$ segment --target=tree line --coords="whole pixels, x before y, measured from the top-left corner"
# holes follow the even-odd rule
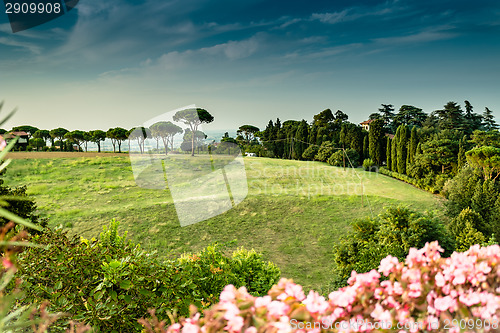
[[[198,130],[199,125],[203,123],[209,123],[214,120],[213,116],[206,110],[198,108],[178,111],[172,119],[176,122],[181,122],[189,127],[183,129],[170,121],[160,121],[153,124],[149,127],[134,127],[128,130],[124,128],[120,127],[111,128],[106,131],[100,130],[83,131],[79,130],[70,131],[61,127],[50,130],[40,129],[30,125],[17,126],[12,128],[10,132],[18,132],[22,131],[28,134],[28,150],[34,149],[38,150],[42,149],[47,150],[73,151],[76,145],[78,151],[88,151],[88,143],[96,143],[99,152],[101,152],[101,143],[109,138],[113,147],[113,152],[122,152],[122,143],[128,140],[128,150],[131,151],[131,141],[136,140],[141,153],[145,153],[145,142],[148,138],[156,140],[156,151],[160,151],[160,141],[163,146],[163,151],[166,155],[169,151],[174,151],[174,137],[175,135],[184,133],[181,150],[186,151],[190,151],[194,155],[195,148],[199,142],[207,137],[204,133]],[[6,133],[6,130],[0,128],[0,134]],[[50,141],[51,146],[47,147]]]

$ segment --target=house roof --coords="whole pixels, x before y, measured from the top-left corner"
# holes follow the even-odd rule
[[[393,134],[385,133],[385,136],[390,137],[388,138],[392,139],[396,136]]]
[[[12,132],[9,132],[9,134],[16,136],[28,136],[28,133],[27,133],[23,131],[16,131]]]
[[[361,125],[365,125],[366,124],[367,125],[374,121],[374,119],[370,119],[365,121],[364,121],[359,124]]]

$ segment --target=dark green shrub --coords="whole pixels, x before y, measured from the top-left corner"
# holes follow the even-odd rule
[[[443,256],[450,256],[454,249],[454,239],[447,231],[444,226],[431,216],[415,212],[405,207],[390,207],[376,218],[357,221],[352,226],[353,232],[334,248],[334,256],[337,267],[335,279],[332,283],[335,288],[345,286],[353,270],[359,273],[367,272],[378,267],[380,260],[389,255],[395,256],[402,260],[408,255],[410,248],[423,248],[426,242],[438,241],[440,245],[445,251]]]
[[[46,230],[43,234],[34,236],[32,242],[47,245],[46,248],[29,248],[20,256],[18,276],[23,280],[22,289],[31,291],[21,300],[25,304],[39,304],[44,300],[49,300],[51,312],[64,312],[70,314],[70,319],[86,323],[92,326],[96,332],[140,332],[141,328],[136,319],[146,316],[148,309],[155,308],[159,317],[166,320],[169,312],[184,316],[189,315],[189,305],[193,304],[202,308],[207,307],[218,300],[218,296],[226,284],[231,283],[238,287],[246,284],[249,291],[256,295],[263,295],[279,279],[279,271],[273,264],[262,261],[261,256],[252,251],[238,250],[230,257],[226,256],[217,245],[208,247],[196,255],[185,255],[182,259],[162,261],[153,253],[147,252],[117,233],[118,222],[114,222],[101,233],[100,240],[81,240],[76,237],[70,237],[60,230]],[[63,331],[67,325],[66,321],[60,320],[54,326],[54,331]]]
[[[365,171],[372,171],[372,168],[376,165],[374,161],[371,159],[365,159],[363,162],[363,167]]]

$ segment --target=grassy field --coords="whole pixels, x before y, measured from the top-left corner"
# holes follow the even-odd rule
[[[96,237],[113,217],[121,222],[122,231],[127,230],[133,240],[142,244],[144,248],[155,249],[165,256],[176,256],[184,252],[197,251],[215,241],[222,242],[236,241],[231,248],[242,246],[255,249],[280,267],[283,277],[292,278],[306,287],[321,290],[330,281],[334,265],[332,258],[332,247],[345,236],[351,222],[358,218],[378,215],[386,206],[404,204],[420,211],[436,211],[438,216],[442,202],[438,197],[391,178],[374,173],[357,170],[337,168],[318,162],[307,162],[260,158],[244,158],[249,190],[247,198],[234,208],[220,215],[192,225],[181,228],[169,190],[140,189],[134,182],[129,156],[118,156],[100,156],[69,158],[21,159],[13,160],[4,177],[8,186],[27,185],[29,193],[35,198],[42,216],[48,217],[52,226],[60,225],[86,237]]]

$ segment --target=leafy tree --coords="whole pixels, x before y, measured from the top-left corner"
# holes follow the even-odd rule
[[[411,210],[405,207],[390,207],[376,218],[359,220],[353,223],[352,231],[340,244],[334,247],[334,258],[337,265],[337,277],[334,283],[337,287],[343,287],[354,269],[358,273],[367,272],[378,267],[381,259],[391,255],[403,260],[409,252],[410,248],[422,248],[426,242],[438,241],[445,251],[443,256],[449,256],[453,252],[454,246],[453,238],[443,225],[431,215],[422,214]]]
[[[342,150],[338,150],[334,151],[332,155],[327,159],[327,163],[334,166],[344,166],[358,167],[357,162],[359,159],[359,155],[357,151],[353,149],[349,149],[345,150],[345,152]]]
[[[136,128],[132,128],[129,132],[129,152],[130,150],[130,139],[136,139],[140,150],[140,153],[143,154],[145,149],[145,141],[146,139],[151,137],[151,132],[149,128],[141,127],[134,127]]]
[[[237,132],[237,134],[243,135],[247,144],[249,144],[254,138],[256,133],[260,131],[258,127],[251,125],[244,125],[240,126]]]
[[[369,150],[370,158],[375,161],[376,165],[382,165],[383,157],[384,141],[384,129],[383,131],[384,122],[381,118],[370,122],[369,141]]]
[[[113,138],[118,146],[118,152],[121,153],[121,145],[124,140],[127,140],[128,136],[129,135],[127,130],[123,128],[119,127],[115,127],[117,128],[112,129],[112,134]]]
[[[61,128],[57,128],[55,129],[54,129],[49,132],[52,139],[57,139],[62,142],[64,139],[64,135],[69,132],[67,129]],[[63,150],[63,146],[61,144],[60,149],[61,150]]]
[[[474,168],[466,165],[464,168],[460,169],[456,176],[446,184],[442,192],[447,200],[444,203],[446,210],[445,212],[448,217],[453,218],[459,215],[461,211],[472,205],[471,200],[476,190],[476,186],[478,183],[482,183],[481,176]]]
[[[198,130],[199,125],[203,123],[209,123],[213,122],[214,118],[207,110],[199,108],[194,109],[179,110],[173,117],[173,121],[179,121],[189,126],[191,132],[195,134]],[[194,156],[195,136],[190,136],[192,137],[191,148],[191,155]]]
[[[498,148],[500,148],[500,132],[497,130],[493,130],[487,131],[475,130],[471,138],[471,143],[475,144],[477,147],[486,146],[492,146]]]
[[[313,124],[317,125],[319,127],[326,127],[332,122],[335,120],[335,117],[330,109],[326,109],[318,114],[313,116]]]
[[[198,130],[193,134],[189,128],[186,128],[184,132],[183,141],[181,144],[181,150],[186,151],[190,151],[192,148],[192,143],[194,142],[195,147],[197,147],[198,151],[199,152],[201,145],[201,141],[207,138],[207,135],[203,132]]]
[[[303,152],[302,157],[303,159],[308,160],[313,160],[317,154],[319,150],[319,147],[316,145],[311,145]]]
[[[88,146],[88,142],[92,142],[92,137],[89,131],[84,131],[83,136],[83,144],[85,148],[85,152],[87,152]]]
[[[494,181],[488,180],[483,181],[485,182],[478,182],[475,187],[474,193],[471,199],[470,207],[476,212],[484,219],[487,224],[488,228],[476,228],[480,231],[488,238],[492,232],[495,232],[491,228],[492,223],[494,219],[493,212],[495,203],[499,194],[499,190],[496,185],[497,185]]]
[[[421,109],[414,106],[408,105],[402,105],[397,113],[394,117],[393,123],[396,128],[400,126],[400,125],[404,125],[422,127],[423,122],[426,120],[427,116]]]
[[[81,144],[86,140],[84,140],[85,132],[80,130],[74,130],[76,131],[67,132],[64,137],[69,140],[77,144],[80,151],[81,148]]]
[[[52,138],[49,131],[47,130],[38,130],[33,134],[33,138],[38,138],[44,140],[44,142]]]
[[[335,123],[340,124],[341,124],[348,121],[348,115],[343,112],[344,111],[338,110],[334,113]]]
[[[486,107],[482,117],[483,119],[483,127],[484,127],[486,131],[495,130],[497,130],[499,127],[495,120],[495,118],[493,115],[492,111],[487,107]]]
[[[101,141],[104,141],[106,138],[106,132],[105,132],[101,130],[94,130],[89,132],[90,136],[92,142],[96,143],[98,147],[98,152],[101,152]]]
[[[306,121],[307,120],[302,120],[299,125],[295,134],[295,138],[294,142],[295,144],[294,151],[296,159],[302,159],[303,154],[304,152],[308,147],[307,138],[308,140],[308,131],[309,127]]]
[[[470,249],[470,247],[476,244],[482,245],[486,241],[484,235],[473,227],[473,226],[470,222],[466,222],[461,230],[459,234],[456,238],[456,251],[464,252]]]
[[[369,120],[383,120],[383,118],[381,114],[377,113],[371,113],[369,116]],[[371,128],[371,123],[370,126]]]
[[[37,148],[38,151],[40,147],[41,148],[44,147],[46,142],[41,138],[35,138],[30,140],[30,144]]]
[[[435,112],[439,119],[439,127],[442,129],[449,129],[464,130],[464,118],[463,111],[460,106],[455,102],[449,101],[444,107],[444,109],[435,111]]]
[[[316,160],[324,162],[327,161],[334,152],[335,148],[331,141],[324,141],[319,148],[318,152],[315,157],[315,161]]]
[[[182,128],[169,121],[168,122],[162,121],[163,122],[158,122],[154,124],[150,127],[151,131],[153,137],[158,137],[162,139],[164,146],[165,150],[165,154],[167,154],[169,144],[173,152],[173,142],[174,136],[183,132]]]
[[[31,139],[33,136],[39,129],[36,127],[28,125],[23,125],[21,126],[14,127],[13,126],[12,131],[23,131],[27,133],[28,135],[28,139]]]
[[[458,147],[458,141],[451,137],[445,136],[445,132],[442,132],[442,135],[436,135],[433,139],[426,142],[422,145],[423,152],[420,156],[420,162],[428,165],[431,167],[437,167],[435,170],[439,168],[441,173],[445,173],[446,170],[452,170],[457,163]]]
[[[467,160],[471,166],[482,169],[485,180],[493,179],[494,181],[500,174],[500,148],[493,147],[489,146],[481,146],[483,147],[474,148],[466,152],[466,156]]]
[[[452,219],[448,226],[450,233],[455,237],[457,245],[457,249],[463,246],[464,240],[460,238],[465,237],[462,234],[468,223],[472,229],[480,232],[483,236],[486,234],[491,234],[491,228],[482,217],[480,214],[473,210],[469,206],[460,212],[460,214]],[[466,250],[473,244],[467,244]],[[480,243],[484,242],[484,240]],[[467,232],[470,233],[470,231]]]

